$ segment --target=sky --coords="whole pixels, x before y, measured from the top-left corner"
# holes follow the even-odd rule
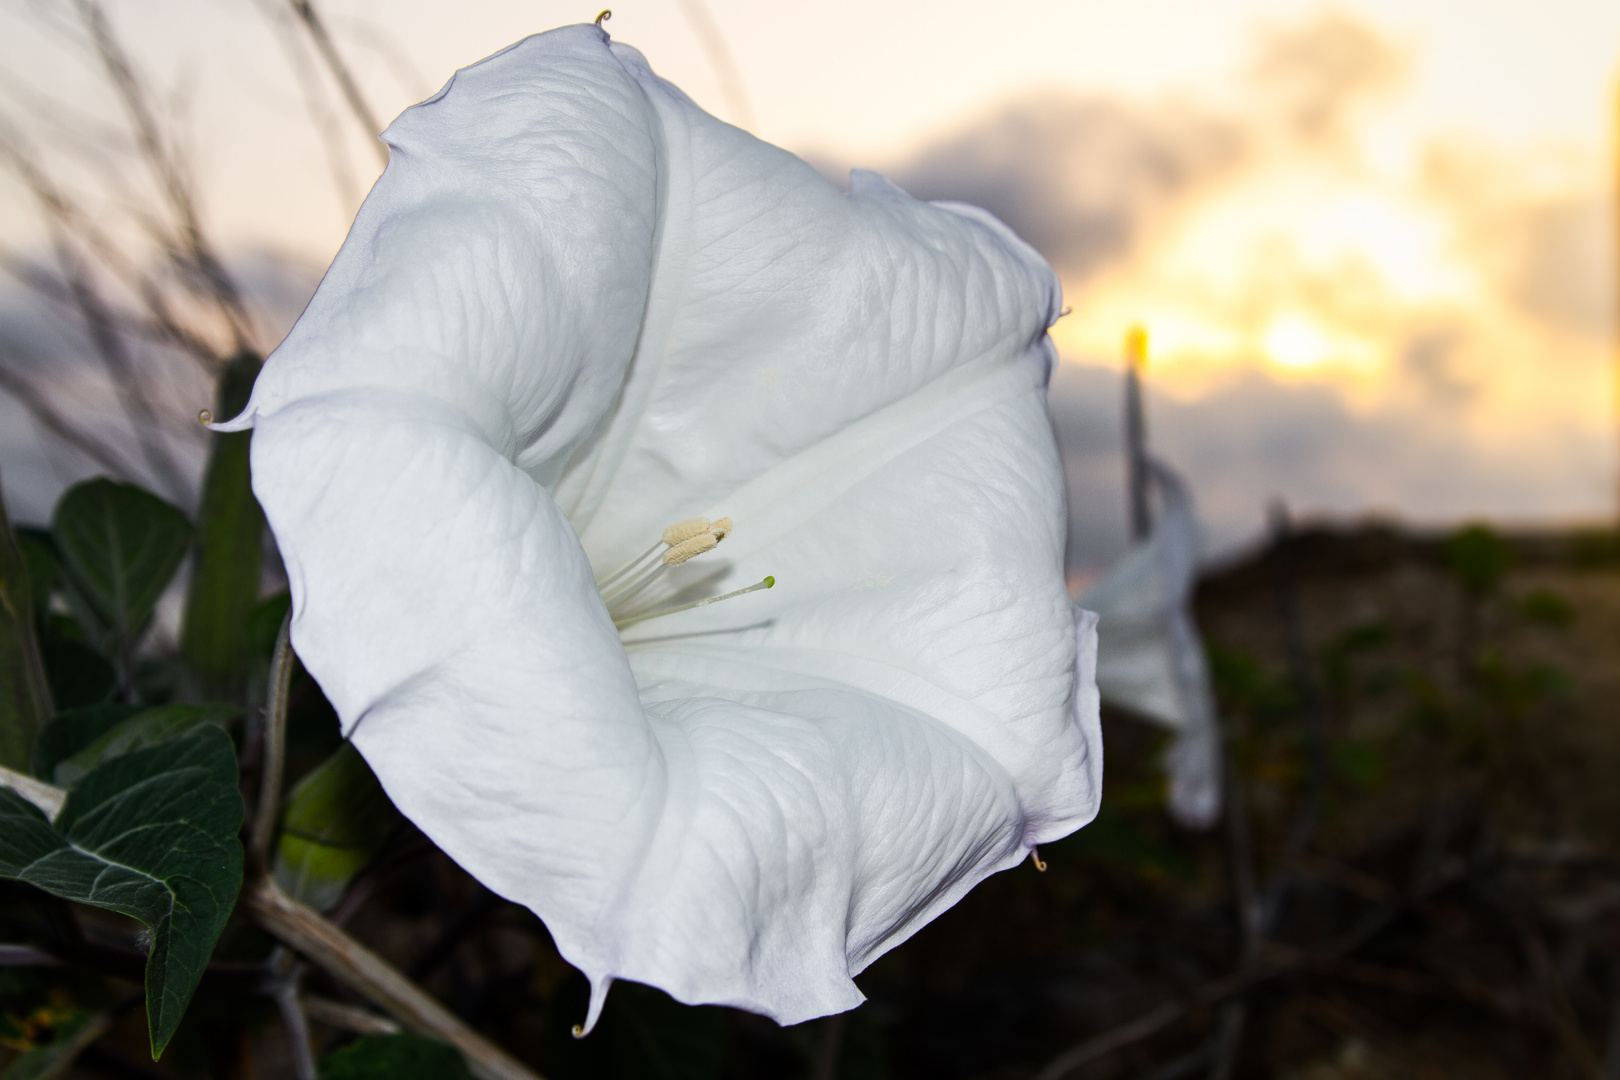
[[[917,195],[984,204],[1029,238],[1058,268],[1071,312],[1054,331],[1063,359],[1052,389],[1053,418],[1068,468],[1074,557],[1082,567],[1104,566],[1125,544],[1118,442],[1120,340],[1135,321],[1150,331],[1148,418],[1152,447],[1190,478],[1214,554],[1254,538],[1274,497],[1304,515],[1387,516],[1437,526],[1483,516],[1508,522],[1561,522],[1612,515],[1616,498],[1611,182],[1620,70],[1620,5],[1607,0],[1359,0],[1327,6],[1293,0],[1172,0],[969,3],[830,0],[811,6],[708,0],[641,0],[616,6],[607,27],[712,112],[806,157],[836,179],[852,166],[878,167]],[[373,147],[325,94],[305,94],[296,73],[314,62],[286,25],[281,0],[109,0],[110,15],[174,110],[202,182],[206,220],[225,248],[264,269],[267,336],[279,334],[337,245],[378,164]],[[381,117],[432,93],[454,70],[528,33],[597,14],[572,3],[327,0],[333,32]],[[92,72],[53,25],[51,2],[0,2],[0,86],[14,121],[62,115],[84,128],[114,112]],[[0,406],[6,494],[36,516],[52,485],[84,465],[47,449],[14,409]],[[0,236],[13,251],[41,243],[33,209],[21,193],[0,183]],[[21,302],[0,293],[0,324],[32,326]]]

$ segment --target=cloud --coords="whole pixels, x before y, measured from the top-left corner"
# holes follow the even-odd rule
[[[1353,516],[1376,513],[1437,526],[1480,516],[1515,520],[1591,518],[1610,511],[1612,462],[1608,343],[1616,287],[1610,262],[1614,231],[1603,176],[1588,159],[1418,135],[1405,167],[1374,158],[1368,140],[1423,57],[1366,23],[1332,12],[1264,31],[1234,93],[1144,102],[1111,95],[1029,94],[988,112],[885,169],[914,195],[982,204],[1027,238],[1060,270],[1074,315],[1059,328],[1066,355],[1051,388],[1051,411],[1069,481],[1071,566],[1096,571],[1126,547],[1119,375],[1105,366],[1128,322],[1145,319],[1156,343],[1149,399],[1151,443],[1191,478],[1217,552],[1258,534],[1269,499],[1282,497],[1302,513]]]
[[[146,468],[129,416],[121,403],[119,389],[100,362],[81,320],[71,307],[52,304],[21,283],[0,287],[0,366],[21,376],[58,410],[109,447],[123,465],[122,474],[191,508],[207,448],[206,436],[195,420],[198,409],[213,404],[212,379],[190,359],[173,351],[131,340],[130,359],[145,379],[154,407],[163,421],[161,441],[176,462],[190,489],[179,492],[165,491],[162,482]],[[46,520],[60,492],[74,482],[105,471],[101,465],[39,422],[18,400],[0,388],[0,480],[12,519],[35,524]],[[263,251],[247,251],[227,259],[233,278],[255,313],[262,341],[278,341],[301,311],[319,278],[315,268],[301,262]]]
[[[1400,87],[1410,69],[1411,57],[1392,40],[1370,26],[1343,13],[1327,11],[1297,23],[1274,26],[1262,32],[1250,71],[1256,101],[1282,120],[1294,135],[1316,142],[1335,142],[1346,137],[1363,108]]]
[[[1131,254],[1144,241],[1147,230],[1180,200],[1236,165],[1244,156],[1243,133],[1234,125],[1178,104],[1138,105],[1109,98],[1042,94],[1016,101],[932,145],[892,170],[890,177],[918,198],[960,200],[989,209],[1040,250],[1071,283],[1084,282],[1092,273]]]
[[[1509,223],[1510,237],[1516,248],[1509,262],[1505,284],[1508,295],[1528,314],[1554,329],[1595,339],[1607,339],[1613,332],[1616,289],[1612,257],[1616,230],[1609,201],[1596,193],[1582,193],[1536,201],[1522,208]]]
[[[1279,498],[1304,517],[1398,516],[1417,525],[1448,526],[1480,515],[1513,522],[1579,518],[1608,495],[1609,474],[1606,435],[1571,428],[1526,445],[1493,442],[1447,414],[1393,405],[1359,413],[1329,387],[1285,383],[1260,372],[1245,372],[1225,387],[1194,400],[1183,400],[1149,386],[1146,406],[1150,441],[1158,452],[1187,477],[1197,495],[1208,553],[1219,556],[1261,536],[1268,502]],[[1121,432],[1122,378],[1115,368],[1067,363],[1055,371],[1048,402],[1066,474],[1070,528],[1069,564],[1081,572],[1099,572],[1122,554],[1128,541]]]

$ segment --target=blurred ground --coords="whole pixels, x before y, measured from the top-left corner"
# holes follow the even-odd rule
[[[636,1077],[942,1080],[1170,1080],[1187,1077],[1317,1080],[1620,1076],[1620,725],[1620,545],[1612,533],[1410,535],[1388,525],[1303,529],[1207,576],[1197,597],[1229,736],[1234,815],[1209,834],[1190,834],[1168,823],[1156,761],[1166,737],[1127,716],[1106,716],[1107,776],[1102,814],[1093,825],[1047,849],[1045,874],[1028,864],[992,879],[860,978],[870,1002],[853,1013],[787,1029],[729,1009],[689,1009],[643,987],[616,985],[600,1028],[581,1042],[566,1032],[584,1014],[584,989],[532,915],[487,893],[401,822],[381,860],[354,885],[335,917],[462,1014],[555,1079]],[[143,1061],[139,1012],[82,1060],[73,1077],[288,1077],[280,1029],[267,1002],[244,1014],[229,962],[261,956],[269,945],[250,929],[223,943],[216,967],[161,1069]],[[336,727],[314,684],[301,679],[293,712],[293,776],[329,752]],[[113,978],[99,988],[59,986],[78,1000],[133,991]],[[331,1000],[344,995],[311,972],[305,988]],[[128,931],[110,917],[90,927],[111,940]],[[316,1023],[328,1048],[349,1037]]]

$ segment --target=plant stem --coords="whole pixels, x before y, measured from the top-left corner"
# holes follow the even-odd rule
[[[463,1053],[474,1076],[481,1080],[543,1080],[540,1076],[472,1029],[404,975],[313,910],[286,895],[269,876],[260,875],[245,888],[242,902],[260,925],[340,983],[369,999],[406,1027],[454,1046]]]
[[[264,757],[248,853],[250,866],[263,868],[268,866],[269,850],[274,837],[285,759],[286,712],[295,655],[290,644],[290,624],[291,612],[290,608],[279,630],[270,672],[268,700],[265,713]]]

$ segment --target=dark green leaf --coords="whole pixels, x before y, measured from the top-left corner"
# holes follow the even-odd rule
[[[362,756],[348,743],[306,776],[288,793],[273,873],[286,891],[318,910],[326,910],[337,903],[349,881],[377,855],[387,837],[393,814],[390,803]]]
[[[258,596],[264,516],[250,488],[249,431],[228,434],[214,434],[200,502],[195,564],[189,584],[182,638],[182,653],[195,684],[206,696],[235,698],[243,692],[249,667],[246,645],[247,620]],[[243,352],[230,362],[220,380],[216,413],[222,417],[234,417],[246,404],[262,362],[255,354]]]
[[[450,1046],[416,1034],[401,1033],[365,1037],[323,1058],[319,1071],[319,1080],[471,1080],[470,1073],[461,1054]]]
[[[28,569],[31,592],[36,614],[42,616],[47,609],[51,592],[55,589],[59,574],[59,565],[53,542],[47,530],[22,526],[13,528],[18,545]]]
[[[80,708],[61,713],[44,728],[34,748],[32,770],[35,776],[48,781],[52,780],[56,765],[88,746],[119,724],[142,711],[140,706],[104,704]]]
[[[117,671],[99,652],[82,642],[70,639],[57,639],[46,642],[42,650],[49,684],[54,701],[60,709],[75,709],[106,702],[117,688]]]
[[[147,624],[157,601],[186,554],[192,531],[185,514],[165,501],[138,488],[102,478],[75,485],[57,502],[51,528],[62,561],[69,594],[87,607],[95,628],[106,631],[117,650],[127,650]]]
[[[146,973],[146,1006],[152,1050],[156,1057],[173,1034],[198,983],[241,886],[243,854],[237,835],[243,816],[234,751],[229,737],[217,727],[204,725],[176,740],[110,759],[82,778],[71,791],[53,826],[38,809],[8,789],[0,789],[0,876],[27,882],[56,895],[122,913],[142,922],[152,934]]]
[[[205,723],[223,727],[238,717],[242,711],[238,706],[213,704],[170,704],[141,710],[108,729],[64,759],[60,759],[54,764],[50,778],[56,786],[70,787],[105,760],[165,742]]]
[[[14,537],[3,505],[0,501],[0,765],[17,770],[26,770],[34,739],[53,711],[44,663],[36,630],[36,610],[31,569]]]

